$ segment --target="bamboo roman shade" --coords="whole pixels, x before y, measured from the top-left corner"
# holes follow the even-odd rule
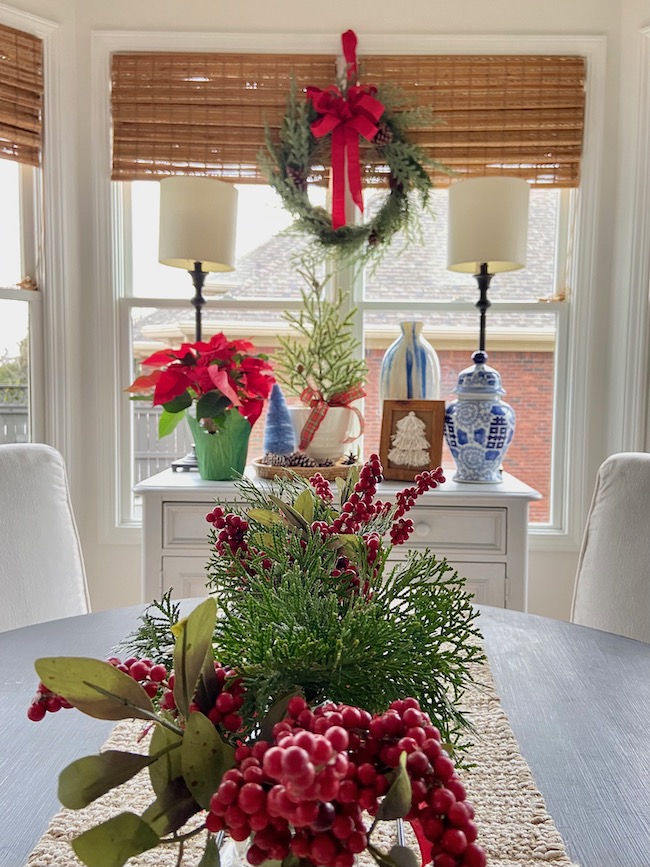
[[[43,82],[43,59],[42,42],[39,38],[0,24],[0,157],[35,166],[40,164],[42,129]]]
[[[363,84],[394,85],[404,92],[408,103],[431,108],[433,120],[409,127],[408,136],[429,155],[462,177],[501,174],[523,177],[536,186],[576,187],[579,183],[584,114],[585,58],[573,56],[396,55],[360,57]],[[242,183],[263,180],[257,165],[257,153],[264,141],[265,120],[276,133],[285,112],[287,95],[293,75],[300,89],[310,85],[325,87],[333,83],[336,57],[321,55],[123,53],[112,55],[113,179],[124,180],[154,178],[173,173],[211,174]],[[367,183],[387,174],[379,152],[371,145],[361,147]],[[437,186],[449,184],[449,175],[431,170]]]

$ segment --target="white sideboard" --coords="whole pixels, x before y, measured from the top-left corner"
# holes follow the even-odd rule
[[[415,529],[407,545],[393,548],[391,559],[403,557],[409,548],[428,548],[440,558],[445,557],[467,580],[467,587],[477,603],[527,611],[528,503],[542,497],[538,492],[507,473],[500,484],[473,484],[452,482],[453,471],[448,471],[446,484],[423,495],[408,515],[413,521]],[[176,598],[205,595],[205,567],[210,555],[208,536],[210,526],[204,517],[217,502],[233,502],[239,498],[234,483],[204,481],[194,472],[174,472],[170,469],[140,482],[133,490],[143,498],[143,561],[142,602],[158,599],[171,587]],[[380,499],[389,499],[409,482],[384,482],[379,487]],[[257,478],[259,485],[268,484]]]

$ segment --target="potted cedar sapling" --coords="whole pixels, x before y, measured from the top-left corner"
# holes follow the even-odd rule
[[[354,309],[346,310],[348,293],[338,288],[330,298],[326,290],[330,275],[319,281],[313,272],[300,271],[308,285],[302,292],[303,308],[297,313],[286,311],[283,318],[292,326],[293,333],[286,337],[279,336],[280,350],[274,355],[274,369],[278,380],[290,395],[298,398],[301,405],[291,407],[292,418],[300,451],[323,467],[342,458],[348,444],[357,439],[363,431],[363,417],[354,402],[365,396],[363,387],[368,371],[365,361],[357,355],[360,343],[353,335]]]

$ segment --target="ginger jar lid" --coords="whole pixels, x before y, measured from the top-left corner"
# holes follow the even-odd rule
[[[479,399],[488,399],[494,396],[500,396],[506,393],[502,385],[501,377],[498,371],[486,364],[488,355],[480,350],[473,353],[472,358],[474,364],[461,371],[454,393],[460,396],[470,396]]]

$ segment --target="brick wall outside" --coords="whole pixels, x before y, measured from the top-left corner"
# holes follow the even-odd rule
[[[530,504],[530,520],[534,522],[549,521],[549,507],[552,425],[554,359],[552,352],[496,351],[490,354],[489,363],[499,371],[506,394],[504,398],[515,410],[517,420],[514,438],[504,461],[504,469],[540,492],[544,496],[541,500]],[[370,372],[366,387],[367,393],[365,419],[364,456],[379,451],[381,419],[378,401],[379,372],[384,350],[368,350],[366,357]],[[441,398],[448,402],[455,398],[453,391],[460,371],[471,364],[470,353],[465,350],[438,350],[442,375]],[[265,417],[264,413],[254,427],[249,452],[249,459],[261,455]],[[453,469],[454,463],[444,443],[443,448],[443,467]]]

